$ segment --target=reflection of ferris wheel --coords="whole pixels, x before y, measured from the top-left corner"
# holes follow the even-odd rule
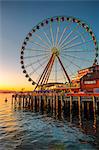
[[[97,64],[98,50],[98,48],[95,36],[92,30],[86,23],[81,21],[78,19],[72,17],[58,16],[46,19],[39,23],[35,26],[33,28],[27,35],[23,43],[21,50],[21,63],[23,71],[23,72],[28,79],[28,80],[32,82],[32,84],[37,86],[40,85],[46,84],[50,82],[61,82],[59,83],[71,82],[72,77],[74,76],[78,69],[79,70],[88,67],[94,63]]]

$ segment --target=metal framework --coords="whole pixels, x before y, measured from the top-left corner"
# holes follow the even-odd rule
[[[77,70],[82,68],[86,66],[89,66],[93,64],[97,64],[98,50],[98,45],[94,34],[91,28],[84,22],[79,20],[79,19],[72,17],[61,16],[57,16],[55,17],[47,18],[35,26],[33,28],[27,35],[22,45],[20,58],[21,60],[21,66],[23,70],[23,72],[28,80],[29,82],[30,80],[34,86],[35,84],[35,90],[39,85],[43,85],[46,84],[51,81],[55,82],[59,81],[60,82],[67,82],[71,83],[72,77]]]

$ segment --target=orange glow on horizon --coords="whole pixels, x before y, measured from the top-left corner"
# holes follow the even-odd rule
[[[33,86],[29,84],[30,85],[24,84],[17,85],[13,84],[9,84],[5,83],[6,84],[0,84],[0,90],[8,90],[17,91],[21,91],[23,89],[25,91],[29,91],[27,90],[32,91],[33,90]]]
[[[0,72],[0,90],[7,90],[18,91],[22,91],[20,90],[24,89],[24,91],[29,91],[27,90],[32,91],[34,87],[33,86],[31,83],[32,82],[27,81],[27,80],[23,75],[23,74],[19,72],[20,73],[16,73],[11,71],[10,73],[5,72],[4,71],[2,75]]]
[[[27,91],[32,91],[33,90],[33,86],[23,86],[25,85],[21,86],[23,85],[17,86],[5,85],[1,85],[0,83],[0,90],[4,90],[8,91],[6,90],[17,91],[22,91],[20,90]]]

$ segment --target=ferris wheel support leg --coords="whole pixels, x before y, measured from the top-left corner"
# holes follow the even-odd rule
[[[70,84],[71,82],[71,81],[63,65],[58,55],[57,56],[57,57],[63,70],[69,82]]]
[[[54,55],[52,55],[52,58],[50,60],[46,69],[43,77],[42,76],[42,80],[40,84],[43,85],[41,84],[45,84],[45,81],[48,75],[49,70],[51,70],[52,63],[54,58]]]
[[[53,56],[52,54],[51,57],[44,70],[40,77],[38,82],[34,90],[36,90],[40,82],[40,81],[43,82],[41,81],[42,79],[45,75],[49,66]]]
[[[44,84],[46,84],[48,81],[49,77],[51,73],[52,68],[54,63],[55,57],[55,55],[54,55],[49,67],[47,71],[47,72],[46,76],[44,80]]]

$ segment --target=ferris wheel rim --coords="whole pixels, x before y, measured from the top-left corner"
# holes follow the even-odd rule
[[[23,70],[23,72],[28,79],[28,81],[31,81],[33,85],[37,84],[29,75],[25,67],[24,66],[24,58],[23,58],[25,47],[26,46],[29,39],[32,35],[32,34],[41,28],[48,25],[49,23],[53,23],[54,21],[58,21],[56,22],[60,21],[62,22],[67,21],[73,23],[77,23],[77,25],[83,27],[86,31],[86,33],[87,31],[92,38],[93,43],[94,41],[95,51],[95,60],[97,63],[98,51],[98,46],[96,38],[92,30],[85,22],[81,21],[79,21],[81,20],[74,17],[60,16],[55,16],[53,17],[52,17],[45,19],[32,28],[32,30],[27,34],[26,38],[25,38],[21,48],[21,57],[20,55],[21,62],[21,66]]]

